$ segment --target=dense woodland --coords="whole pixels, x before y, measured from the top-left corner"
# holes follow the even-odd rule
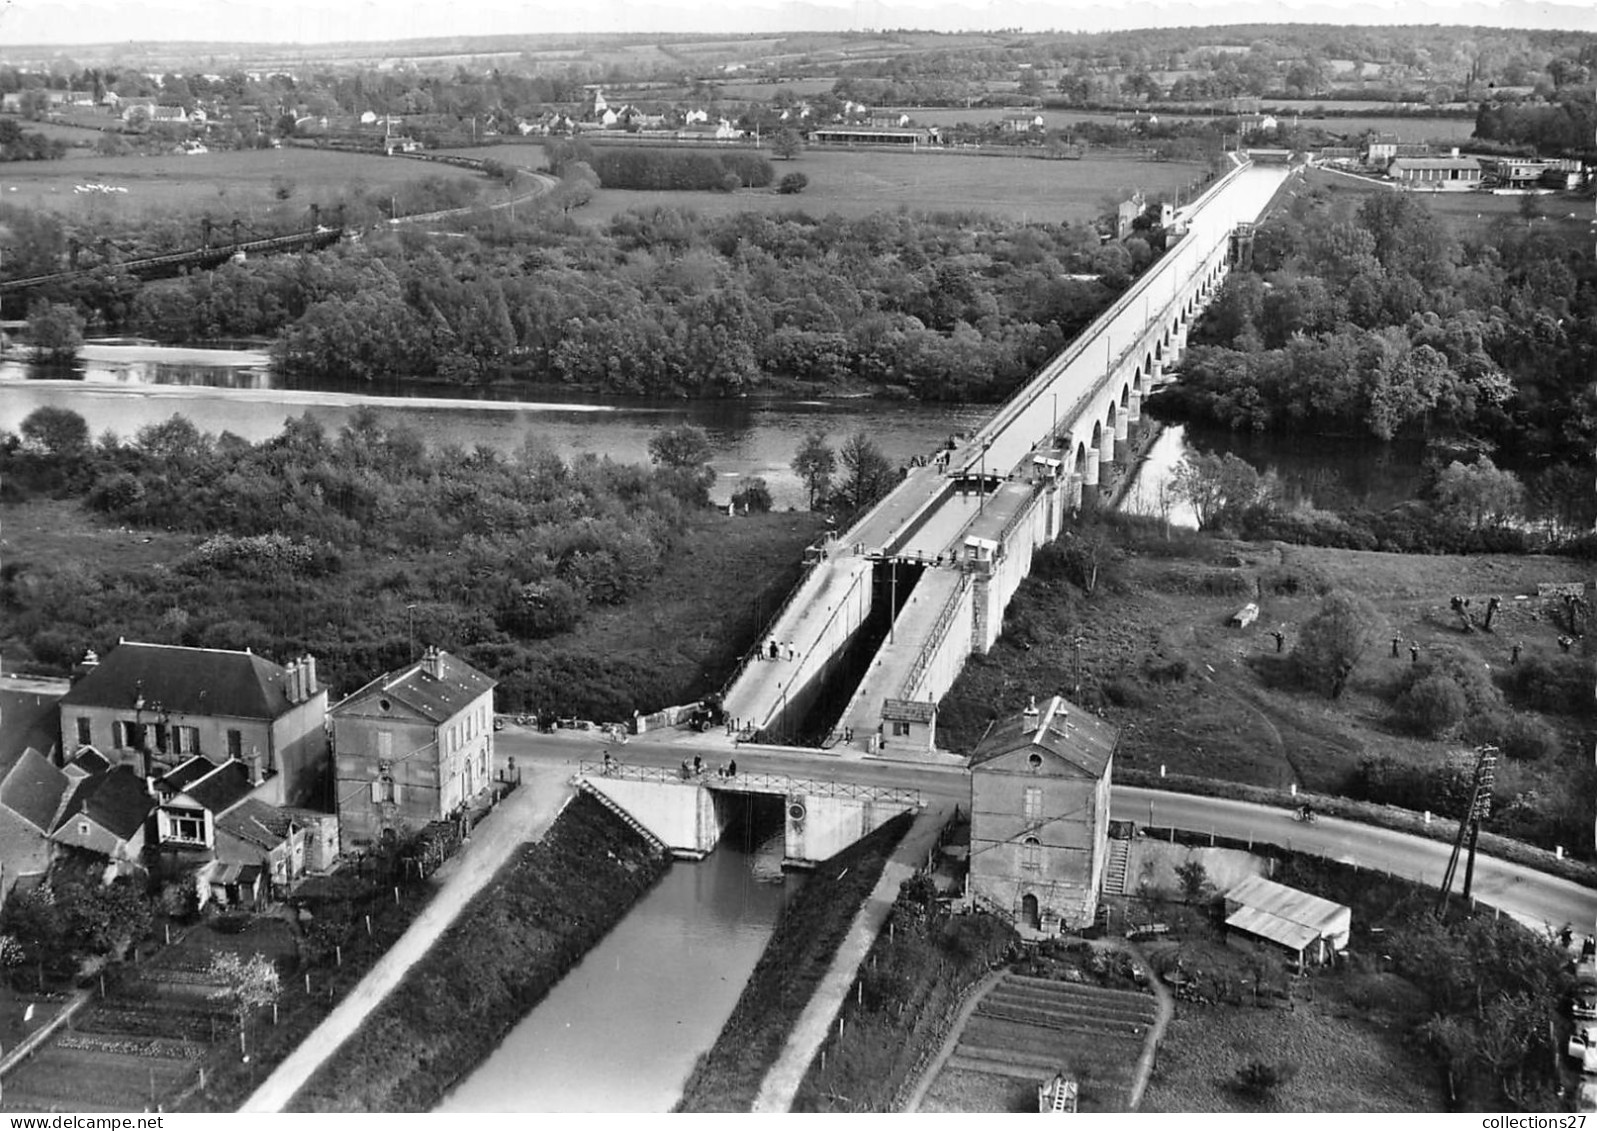
[[[408,376],[478,384],[512,378],[647,395],[732,395],[769,380],[887,386],[924,399],[974,401],[1004,397],[1106,307],[1154,257],[1162,234],[1151,229],[1103,246],[1092,227],[1013,222],[965,214],[817,218],[797,213],[704,218],[687,209],[655,208],[624,213],[598,229],[551,215],[518,221],[487,214],[466,223],[467,238],[436,238],[414,231],[382,235],[314,255],[259,259],[148,285],[99,275],[55,297],[95,309],[115,329],[174,342],[236,337],[275,336],[277,361],[289,376],[360,383]],[[56,220],[33,214],[25,229],[33,246],[52,248],[65,240]]]
[[[290,419],[281,435],[258,444],[200,433],[182,416],[141,430],[135,438],[90,440],[82,418],[67,410],[41,409],[0,445],[0,469],[10,503],[38,494],[77,499],[112,522],[202,534],[204,540],[168,567],[135,569],[108,562],[9,559],[0,570],[7,637],[46,669],[65,670],[89,647],[104,651],[120,635],[195,646],[254,649],[278,656],[308,649],[323,658],[332,681],[348,687],[403,659],[407,604],[432,637],[490,672],[527,679],[542,665],[524,650],[529,643],[567,633],[593,607],[622,604],[657,575],[661,561],[708,499],[704,447],[662,434],[652,470],[590,456],[565,462],[531,440],[510,459],[491,449],[428,448],[416,432],[385,425],[368,409],[332,437],[309,419]]]
[[[1312,190],[1258,229],[1250,270],[1233,273],[1199,325],[1181,365],[1182,381],[1153,400],[1155,410],[1244,430],[1361,436],[1431,445],[1438,476],[1455,462],[1478,469],[1475,484],[1458,479],[1457,508],[1468,528],[1501,527],[1521,511],[1524,500],[1493,501],[1480,492],[1515,488],[1499,477],[1479,474],[1495,464],[1513,468],[1527,483],[1541,511],[1569,529],[1591,526],[1589,456],[1597,442],[1597,397],[1590,379],[1597,370],[1597,275],[1588,249],[1540,232],[1533,214],[1501,221],[1485,237],[1458,240],[1420,197],[1408,194],[1363,195],[1351,200]],[[1395,536],[1342,544],[1399,549],[1481,549],[1482,544],[1408,545]],[[1235,494],[1232,520],[1252,501],[1245,483]],[[1512,535],[1492,548],[1515,549]]]

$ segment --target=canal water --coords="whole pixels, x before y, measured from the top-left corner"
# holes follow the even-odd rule
[[[437,1112],[669,1112],[699,1056],[711,1048],[763,951],[781,911],[803,878],[780,873],[782,841],[779,833],[752,851],[730,837],[701,863],[678,862],[628,914],[508,1035],[498,1048],[445,1098]]]

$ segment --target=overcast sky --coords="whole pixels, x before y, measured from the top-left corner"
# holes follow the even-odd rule
[[[600,0],[584,4],[514,3],[503,0],[23,0],[0,0],[0,45],[173,41],[323,42],[502,33],[696,31],[744,32],[875,28],[1077,30],[1163,26],[1209,25],[1236,22],[1439,23],[1597,31],[1597,2],[1534,2],[1530,0],[1354,0],[1335,4],[1320,0],[1153,0],[1134,5],[1077,0],[889,0],[726,0],[715,4],[681,0]]]

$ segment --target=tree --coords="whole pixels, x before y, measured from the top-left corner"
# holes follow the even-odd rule
[[[1220,456],[1192,452],[1183,458],[1174,471],[1173,487],[1177,497],[1184,499],[1193,507],[1200,529],[1210,529],[1224,519],[1265,500],[1270,492],[1270,484],[1245,460],[1230,452]]]
[[[784,160],[790,160],[794,158],[802,151],[803,145],[802,139],[796,131],[788,128],[783,128],[776,133],[772,139],[772,149],[775,156]]]
[[[1201,860],[1193,859],[1175,869],[1176,875],[1184,897],[1188,902],[1199,902],[1213,888],[1205,866]]]
[[[1430,737],[1439,737],[1460,722],[1468,709],[1468,703],[1463,691],[1453,680],[1442,674],[1433,674],[1418,681],[1400,696],[1393,706],[1399,720],[1420,734]]]
[[[85,419],[79,414],[71,410],[53,406],[45,406],[34,410],[20,423],[19,430],[24,439],[53,456],[70,456],[82,453],[87,449],[89,441],[89,428]]]
[[[732,506],[750,513],[766,513],[772,509],[773,501],[767,482],[763,477],[756,476],[750,478],[740,489],[731,496]]]
[[[824,498],[829,489],[837,461],[835,452],[827,442],[826,432],[818,430],[807,433],[792,461],[791,468],[804,483],[808,492],[808,509],[814,510],[817,498]]]
[[[696,470],[709,462],[712,452],[707,433],[701,428],[688,424],[659,431],[650,438],[648,445],[651,461],[660,466],[678,470]]]
[[[1468,466],[1456,460],[1440,473],[1436,486],[1436,496],[1444,514],[1471,527],[1501,526],[1523,509],[1525,494],[1524,486],[1513,472],[1497,468],[1489,458],[1483,456]]]
[[[208,971],[210,977],[220,985],[211,994],[209,999],[229,1005],[239,1021],[241,1046],[243,1042],[243,1030],[250,1013],[257,1008],[272,1004],[278,999],[281,987],[277,970],[265,955],[257,953],[247,959],[234,952],[225,951],[213,954]]]
[[[843,470],[832,497],[848,517],[860,514],[891,491],[896,479],[891,465],[867,432],[862,430],[847,438],[837,455]]]
[[[1292,661],[1304,682],[1324,688],[1331,699],[1339,698],[1357,662],[1372,641],[1377,617],[1374,609],[1364,600],[1351,594],[1334,593],[1323,601],[1320,609],[1303,627],[1292,653]]]
[[[779,194],[792,195],[802,193],[808,184],[808,177],[802,172],[792,172],[783,176],[778,183],[777,190]]]
[[[704,430],[692,424],[659,431],[650,439],[648,447],[652,461],[661,468],[661,473],[670,489],[687,503],[700,506],[708,505],[709,489],[714,482],[715,474],[708,461],[712,453],[708,437]]]
[[[1248,1098],[1258,1101],[1268,1101],[1279,1088],[1291,1081],[1297,1075],[1297,1066],[1288,1062],[1272,1063],[1261,1061],[1252,1061],[1240,1068],[1234,1076],[1232,1084],[1236,1091]]]
[[[83,341],[84,319],[73,306],[42,301],[32,307],[28,317],[28,334],[36,362],[53,366],[72,366]]]

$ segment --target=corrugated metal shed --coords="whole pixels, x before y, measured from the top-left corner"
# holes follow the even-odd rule
[[[1243,880],[1226,893],[1227,925],[1262,937],[1299,953],[1322,938],[1335,950],[1346,946],[1351,928],[1351,908],[1255,875]]]

